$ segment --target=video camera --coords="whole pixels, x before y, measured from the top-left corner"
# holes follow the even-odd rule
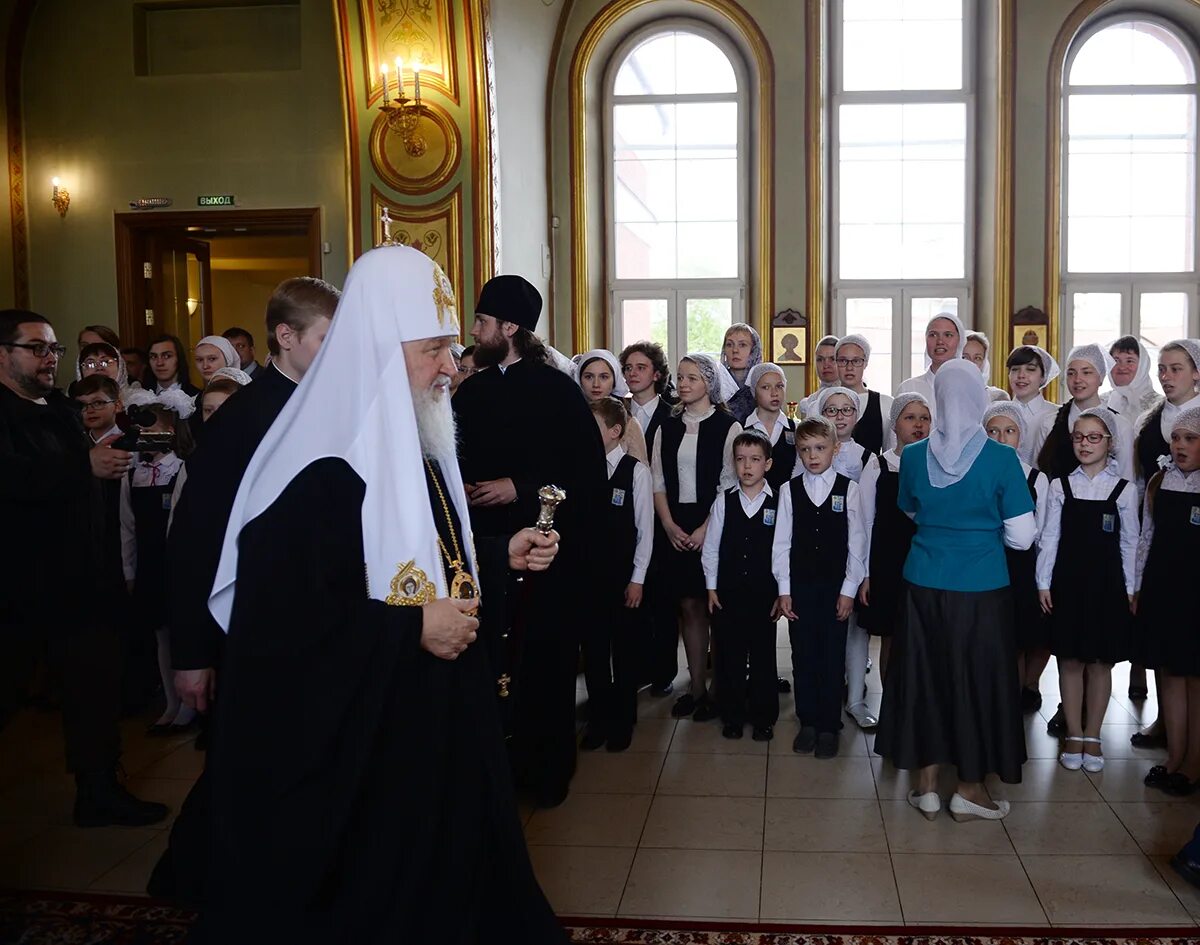
[[[152,426],[157,422],[157,415],[147,407],[132,407],[116,416],[116,423],[123,435],[111,444],[112,448],[128,452],[163,453],[173,451],[175,447],[175,434],[171,432],[144,432],[144,428]]]

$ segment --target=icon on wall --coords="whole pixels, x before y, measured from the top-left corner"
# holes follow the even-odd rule
[[[1031,345],[1046,348],[1046,325],[1013,325],[1013,348],[1025,345]]]
[[[806,365],[806,350],[807,318],[794,309],[785,309],[772,318],[772,336],[771,340],[772,360],[778,365]]]

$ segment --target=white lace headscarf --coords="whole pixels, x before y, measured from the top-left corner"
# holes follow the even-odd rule
[[[710,402],[715,405],[726,403],[739,389],[739,385],[721,361],[712,355],[704,353],[689,353],[680,361],[689,361],[695,364],[705,382]]]

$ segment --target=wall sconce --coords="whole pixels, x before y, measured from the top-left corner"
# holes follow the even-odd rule
[[[199,304],[199,300],[194,298],[189,298],[186,300],[189,316],[196,314]]]
[[[68,190],[61,185],[61,180],[57,176],[52,179],[52,202],[61,217],[65,218],[70,204],[70,194]]]
[[[404,63],[398,57],[395,61],[396,83],[396,98],[389,101],[389,68],[386,62],[381,65],[383,98],[380,109],[386,117],[389,129],[399,133],[406,152],[410,157],[418,158],[424,155],[427,149],[427,141],[416,131],[423,112],[421,100],[420,73],[422,67],[419,61],[413,63],[413,98],[406,97],[404,87]]]

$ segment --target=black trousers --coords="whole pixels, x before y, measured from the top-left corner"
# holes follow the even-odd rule
[[[582,641],[584,672],[589,701],[590,726],[609,736],[628,734],[636,723],[636,704],[640,659],[639,640],[645,637],[642,610],[624,607],[624,584],[618,589],[610,588],[594,619],[585,630]]]
[[[121,650],[117,633],[112,628],[84,620],[68,631],[55,629],[48,634],[26,625],[0,625],[0,663],[4,668],[0,685],[0,705],[0,721],[14,710],[30,678],[39,652],[44,651],[61,681],[62,721],[67,769],[74,774],[110,770],[116,765],[120,751],[119,719],[121,704]]]
[[[648,575],[642,607],[648,624],[643,644],[646,676],[651,685],[660,688],[671,683],[678,673],[678,653],[679,631],[678,616],[679,600],[671,591],[671,584],[666,578],[662,549],[670,549],[666,537],[656,519],[655,552]]]
[[[720,714],[725,724],[743,725],[748,718],[754,727],[773,726],[778,718],[778,696],[775,623],[769,615],[776,598],[769,593],[720,590],[719,597],[722,608],[714,613],[712,619],[716,684]],[[745,672],[749,661],[749,683]]]
[[[796,712],[802,726],[815,728],[819,733],[835,733],[840,730],[847,626],[847,622],[836,620],[836,604],[840,589],[840,580],[836,583],[801,583],[792,585],[792,606],[799,619],[789,622],[789,635],[791,644]]]

